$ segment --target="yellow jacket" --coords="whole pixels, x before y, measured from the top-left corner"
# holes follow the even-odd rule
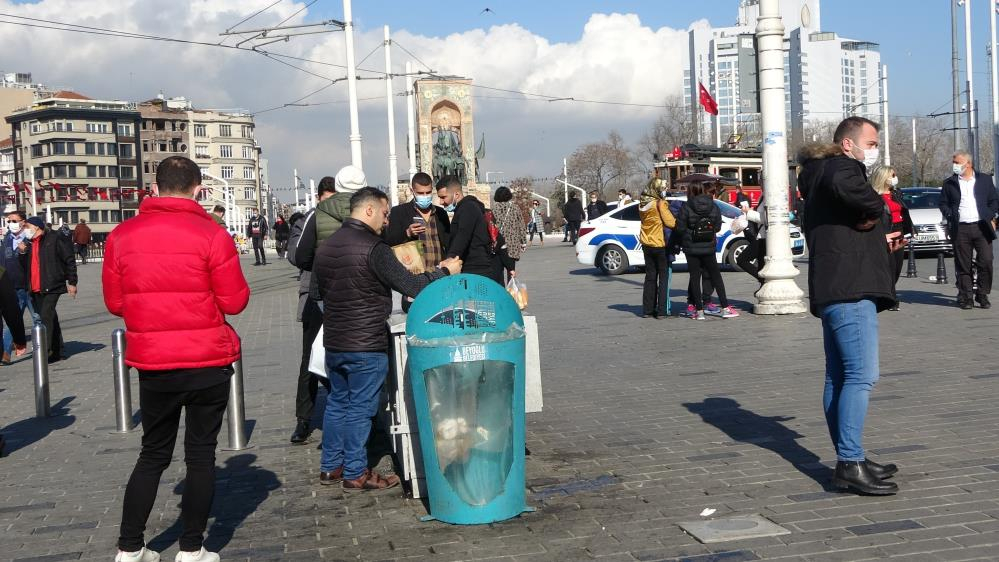
[[[676,220],[670,211],[668,203],[661,199],[654,199],[652,203],[640,206],[639,211],[641,222],[640,243],[646,247],[662,248],[666,246],[666,241],[664,235],[664,227],[672,229],[676,227]]]

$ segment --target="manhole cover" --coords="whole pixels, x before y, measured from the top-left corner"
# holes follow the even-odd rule
[[[703,543],[713,543],[744,539],[783,535],[790,534],[790,531],[759,515],[751,515],[678,523],[681,528]]]

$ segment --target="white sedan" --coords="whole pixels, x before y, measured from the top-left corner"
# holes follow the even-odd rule
[[[580,228],[578,241],[575,248],[579,263],[596,266],[609,275],[621,274],[630,268],[644,266],[644,255],[639,241],[640,227],[639,204],[635,202],[583,223]],[[725,202],[714,200],[724,218],[722,228],[716,237],[716,260],[737,268],[736,259],[748,243],[742,234],[736,235],[731,232],[731,222],[742,214],[741,210]],[[792,253],[797,256],[804,253],[805,245],[800,229],[792,225],[791,230]],[[671,210],[676,214],[685,197],[668,198]],[[681,251],[673,264],[686,264],[685,255]]]

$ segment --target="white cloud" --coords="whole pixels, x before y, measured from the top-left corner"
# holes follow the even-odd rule
[[[503,25],[431,37],[404,30],[393,30],[393,38],[439,73],[471,76],[476,84],[563,97],[654,105],[681,91],[683,60],[687,47],[686,30],[646,27],[635,14],[593,14],[575,42],[555,43],[519,25]],[[184,95],[201,107],[263,109],[289,102],[325,85],[324,81],[255,54],[217,48],[52,31],[0,24],[0,40],[8,53],[5,71],[33,72],[35,79],[58,86],[69,86],[92,97],[141,100],[151,98],[161,90],[168,96]],[[514,94],[475,88],[476,136],[487,135],[487,157],[482,170],[504,170],[506,180],[521,175],[551,176],[560,169],[561,159],[582,143],[603,138],[612,127],[620,130],[627,140],[635,140],[659,111],[649,108],[567,102],[509,100]],[[50,0],[16,5],[0,0],[0,11],[38,18],[216,43],[220,32],[244,18],[251,10],[228,0],[190,0],[186,2],[159,0]],[[258,116],[258,138],[269,161],[272,184],[287,187],[293,166],[305,177],[331,174],[349,160],[347,104],[334,104],[278,110]],[[387,139],[384,101],[378,100],[361,103],[360,121],[365,143],[365,166],[372,184],[387,182]],[[306,37],[267,47],[281,53],[340,64],[345,58],[342,32]],[[408,168],[406,156],[405,99],[395,99],[400,174]],[[381,44],[382,29],[359,29],[355,35],[357,61]],[[252,21],[254,26],[273,25],[301,8],[304,3],[282,3]],[[346,83],[337,84],[305,101],[322,102],[346,99]],[[345,69],[287,60],[330,79],[345,76]],[[366,80],[359,82],[360,97],[384,96],[384,81]],[[383,54],[377,50],[362,67],[383,71]],[[407,56],[398,48],[392,53],[395,72],[401,72]],[[287,23],[317,20],[305,10]],[[400,77],[394,81],[394,91],[401,92],[405,85]]]

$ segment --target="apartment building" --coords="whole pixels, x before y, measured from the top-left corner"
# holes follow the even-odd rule
[[[182,155],[193,159],[202,170],[204,187],[198,199],[207,210],[217,204],[230,206],[230,212],[239,214],[226,221],[232,226],[244,225],[253,208],[265,207],[266,197],[261,195],[261,148],[255,143],[253,117],[247,113],[195,109],[189,100],[181,97],[167,98],[161,95],[138,105],[143,121],[139,132],[143,148],[142,179],[145,189],[153,188],[157,163],[170,156]],[[225,185],[232,200],[226,194]]]
[[[74,224],[83,217],[90,224],[96,240],[100,241],[121,221],[135,215],[138,203],[144,195],[141,189],[138,163],[143,159],[137,135],[141,120],[135,104],[123,101],[95,100],[70,90],[38,95],[29,106],[16,109],[4,120],[10,124],[14,163],[15,203],[29,213],[46,216],[55,225],[62,223]]]

